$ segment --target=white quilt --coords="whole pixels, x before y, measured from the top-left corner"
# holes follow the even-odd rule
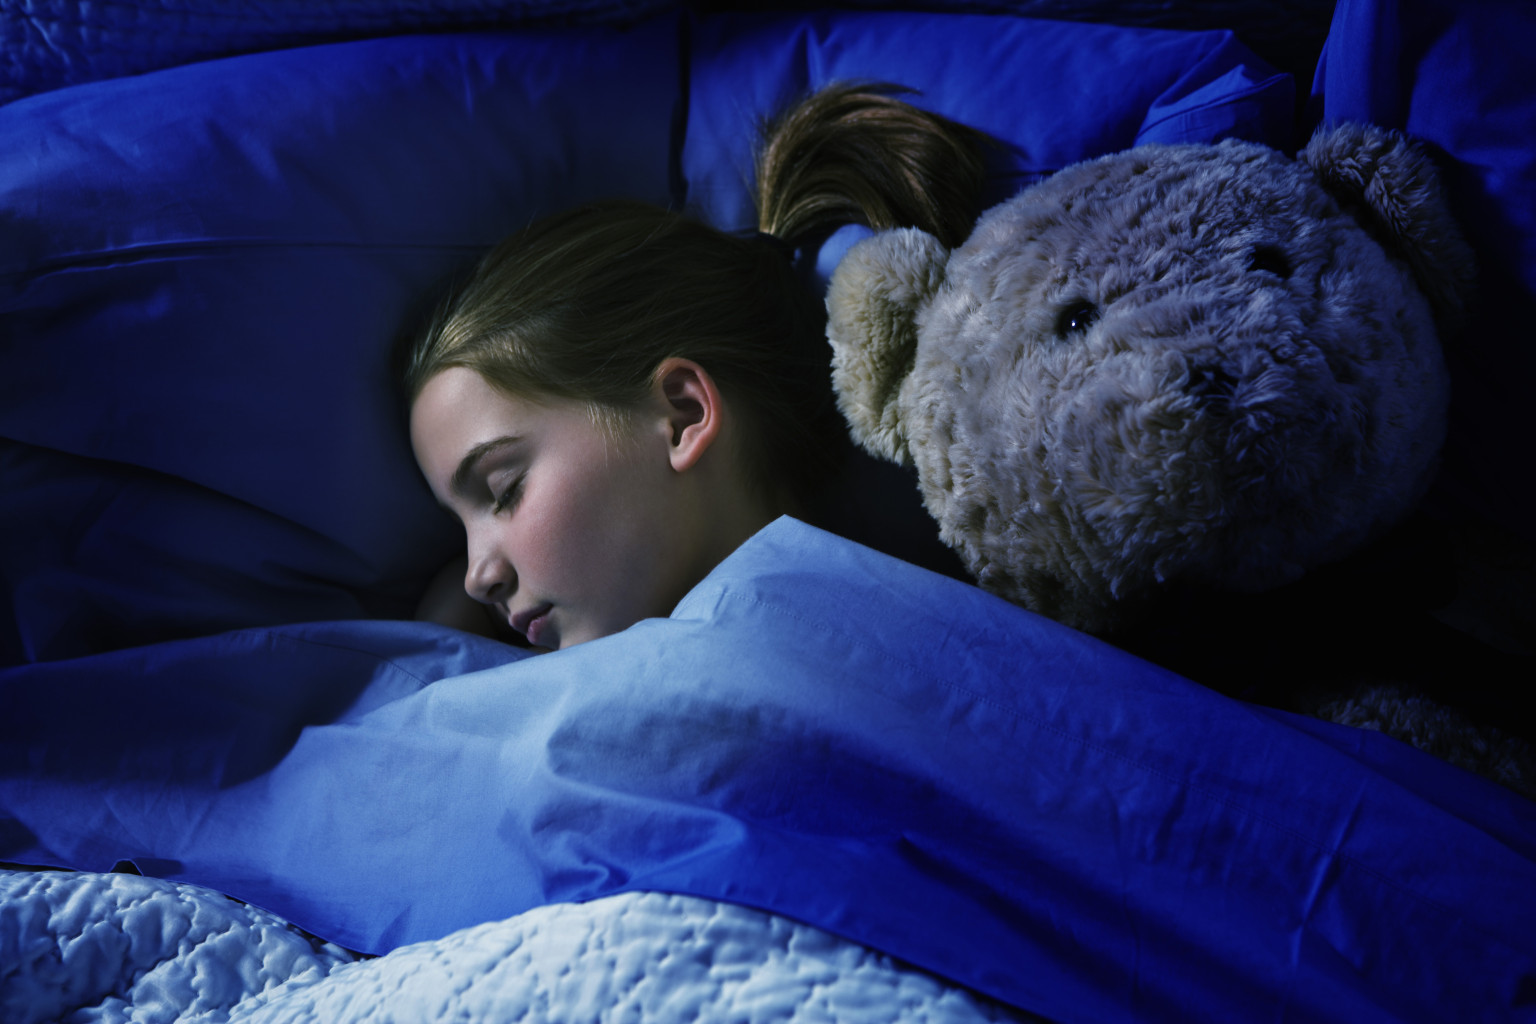
[[[199,887],[130,875],[0,870],[0,1019],[9,1024],[132,1022],[162,1024],[273,1024],[277,1022],[596,1022],[600,1021],[839,1022],[1005,1022],[1032,1019],[815,928],[732,904],[658,893],[627,893],[580,904],[553,905],[400,949],[380,958],[360,958],[308,935],[276,916]]]

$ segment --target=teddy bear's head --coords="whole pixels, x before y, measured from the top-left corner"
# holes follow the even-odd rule
[[[1440,198],[1430,163],[1398,135],[1369,127],[1345,126],[1319,133],[1295,161],[1267,147],[1235,141],[1206,146],[1144,146],[1067,168],[986,213],[954,252],[914,228],[879,233],[853,247],[834,273],[828,297],[835,386],[855,438],[874,454],[915,465],[927,507],[978,583],[996,593],[1081,628],[1102,629],[1173,581],[1252,591],[1275,586],[1348,552],[1406,511],[1425,489],[1442,438],[1448,392],[1437,333],[1454,318],[1470,281],[1471,259]]]

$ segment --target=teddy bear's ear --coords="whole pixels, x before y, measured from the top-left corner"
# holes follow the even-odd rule
[[[1320,129],[1297,158],[1314,172],[1325,189],[1354,212],[1384,246],[1409,264],[1422,291],[1430,300],[1443,329],[1455,326],[1471,296],[1475,272],[1474,259],[1444,201],[1438,176],[1428,156],[1399,133],[1374,126],[1346,123]]]
[[[917,346],[917,312],[938,291],[950,253],[936,238],[918,229],[904,228],[879,233],[854,245],[835,269],[828,289],[828,336],[833,349],[833,381],[840,407],[856,441],[872,453],[904,465],[909,459],[896,399],[902,382],[910,371]]]

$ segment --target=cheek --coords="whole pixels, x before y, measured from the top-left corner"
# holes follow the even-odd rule
[[[526,502],[507,522],[504,535],[515,552],[519,574],[539,586],[557,585],[567,590],[585,570],[592,549],[600,544],[599,523],[594,522],[584,503],[567,494],[555,493],[542,500]]]
[[[636,493],[620,475],[594,466],[592,470],[565,474],[556,480],[546,480],[540,492],[528,499],[507,522],[508,540],[520,551],[521,573],[529,576],[532,583],[552,588],[565,595],[601,596],[625,585],[625,577],[643,551],[644,538]]]

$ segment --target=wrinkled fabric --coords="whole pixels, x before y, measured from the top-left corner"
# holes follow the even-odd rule
[[[1059,1020],[1235,1020],[1255,1015],[1313,1021],[1506,1019],[1536,991],[1536,810],[1511,793],[1379,735],[1261,710],[1221,696],[983,593],[787,519],[758,534],[686,597],[671,618],[541,657],[424,624],[340,623],[251,631],[0,673],[0,860],[100,869],[127,858],[146,872],[227,891],[346,947],[375,952],[549,903],[644,889],[702,896],[772,911],[838,933],[1019,1007]]]

